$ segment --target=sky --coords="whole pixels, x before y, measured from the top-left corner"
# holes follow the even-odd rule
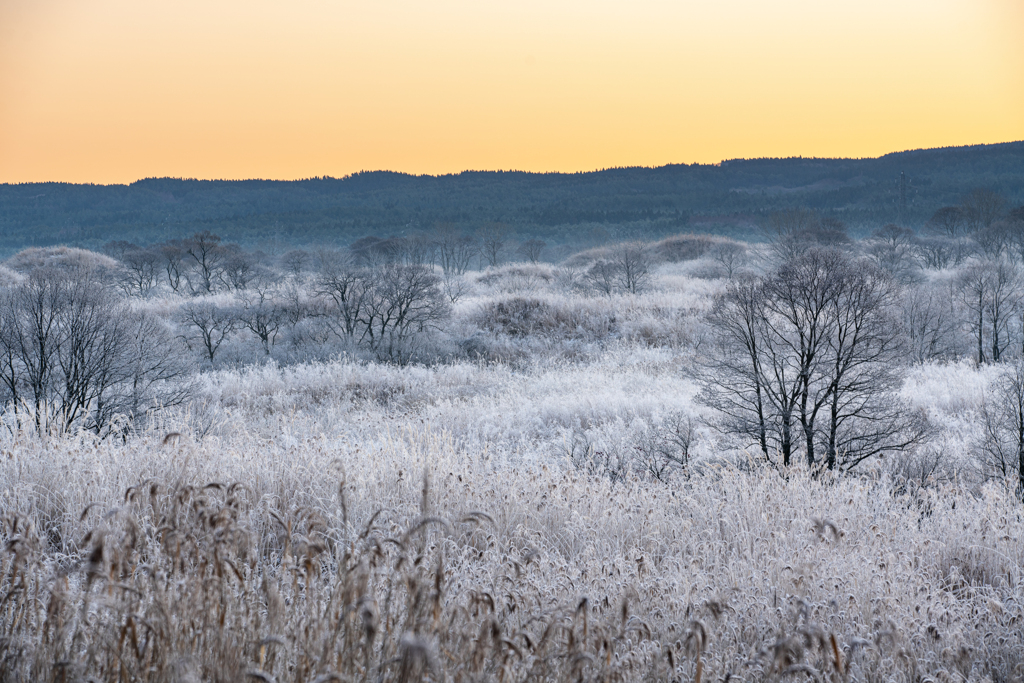
[[[145,177],[252,178],[291,179],[380,169],[435,174],[483,168],[573,172],[620,166],[652,166],[768,156],[868,157],[906,149],[1024,140],[1024,0],[360,0],[0,0],[0,182],[52,181],[122,183]]]

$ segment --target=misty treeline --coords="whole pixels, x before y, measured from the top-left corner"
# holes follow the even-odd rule
[[[64,183],[0,184],[0,255],[6,256],[26,247],[62,244],[97,250],[113,236],[143,244],[209,230],[229,240],[274,251],[315,243],[344,246],[365,235],[432,229],[438,222],[450,222],[461,230],[473,230],[490,221],[502,221],[524,237],[546,240],[552,249],[566,247],[560,258],[587,246],[582,238],[589,229],[608,231],[617,239],[638,238],[654,240],[685,231],[721,232],[744,239],[756,239],[754,224],[773,212],[801,206],[840,213],[858,237],[896,216],[901,194],[898,180],[902,172],[907,178],[902,216],[914,228],[922,227],[935,207],[955,203],[964,190],[983,185],[999,192],[1015,205],[1024,202],[1024,142],[899,152],[874,159],[735,159],[716,164],[677,164],[656,168],[615,168],[585,173],[467,172],[441,176],[419,176],[383,171],[358,173],[342,178],[319,177],[293,181],[248,180],[224,181],[150,177],[127,185],[79,185]]]
[[[690,471],[698,440],[744,450],[748,458],[774,467],[805,466],[813,472],[848,471],[891,454],[913,454],[933,436],[927,417],[911,409],[900,393],[910,367],[962,360],[1002,369],[981,411],[985,435],[976,460],[980,476],[1024,483],[1024,207],[1011,208],[997,192],[975,189],[956,204],[939,208],[921,231],[889,223],[854,241],[842,220],[804,208],[774,212],[763,221],[763,242],[751,243],[698,234],[598,245],[552,265],[540,239],[519,239],[506,225],[492,221],[468,232],[446,224],[405,236],[360,238],[344,249],[306,248],[270,255],[229,243],[209,231],[148,245],[113,240],[99,253],[65,247],[24,250],[0,266],[0,383],[6,418],[42,431],[87,430],[123,434],[155,410],[188,402],[198,372],[264,363],[290,364],[344,357],[364,362],[432,365],[469,360],[524,368],[547,359],[572,359],[611,345],[670,346],[682,359],[680,379],[698,382],[700,412],[676,413],[631,447],[632,455],[610,458],[580,431],[566,441],[569,462],[618,476],[631,469],[662,479]],[[666,302],[685,299],[698,281],[712,283],[701,301],[669,315]],[[684,320],[666,332],[666,316]],[[906,476],[929,476],[922,464]]]

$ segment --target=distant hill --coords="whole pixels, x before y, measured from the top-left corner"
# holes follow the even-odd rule
[[[906,151],[871,159],[737,159],[714,165],[672,165],[655,168],[632,167],[573,174],[479,171],[440,176],[416,176],[386,171],[362,172],[341,179],[210,181],[164,178],[144,179],[128,185],[90,185],[59,183],[0,184],[0,256],[28,246],[60,243],[94,248],[113,238],[149,243],[208,229],[229,240],[270,249],[314,243],[346,244],[362,236],[404,234],[446,223],[470,231],[490,222],[503,222],[522,236],[541,237],[555,243],[584,243],[592,239],[659,236],[693,230],[752,237],[762,216],[781,208],[804,206],[845,220],[855,234],[897,219],[900,173],[907,178],[906,224],[919,227],[937,207],[956,203],[962,194],[980,186],[1002,194],[1012,206],[1024,204],[1024,141],[1000,144]]]

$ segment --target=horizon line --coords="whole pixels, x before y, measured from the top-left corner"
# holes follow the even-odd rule
[[[918,152],[932,152],[987,147],[997,147],[1024,144],[1024,138],[994,143],[982,143],[906,149],[889,152],[878,156],[846,157],[789,156],[781,157],[737,157],[709,163],[695,162],[691,163],[681,162],[669,163],[658,166],[635,165],[602,167],[589,170],[565,171],[532,171],[517,169],[465,169],[455,172],[434,174],[426,173],[420,174],[390,169],[365,169],[341,176],[319,175],[291,178],[207,178],[176,176],[148,176],[125,183],[76,182],[53,180],[6,182],[0,182],[0,186],[49,185],[73,185],[103,187],[129,187],[142,182],[156,180],[170,180],[184,182],[218,182],[229,183],[252,182],[277,182],[342,181],[362,175],[382,173],[406,176],[412,178],[449,178],[467,174],[501,174],[546,175],[587,175],[619,170],[656,170],[675,167],[720,167],[729,163],[759,161],[871,161],[893,156]]]

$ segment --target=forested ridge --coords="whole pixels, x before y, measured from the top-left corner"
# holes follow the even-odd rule
[[[903,221],[912,228],[924,224],[938,207],[956,204],[965,192],[982,187],[1004,196],[1012,206],[1024,203],[1024,141],[999,144],[898,152],[873,159],[739,159],[715,165],[672,165],[655,168],[619,168],[583,173],[530,173],[514,171],[470,171],[444,176],[420,176],[384,171],[362,172],[338,179],[326,177],[294,181],[149,178],[126,185],[34,183],[0,185],[0,253],[9,254],[27,246],[62,244],[95,248],[112,239],[125,239],[145,244],[207,230],[242,244],[270,249],[311,243],[345,245],[365,235],[400,235],[447,224],[461,230],[473,230],[488,222],[503,222],[523,238],[541,237],[552,243],[585,244],[588,234],[599,231],[613,238],[654,238],[691,229],[751,238],[764,217],[780,209],[806,207],[843,220],[854,234],[864,234],[899,217],[902,173],[906,181]]]

